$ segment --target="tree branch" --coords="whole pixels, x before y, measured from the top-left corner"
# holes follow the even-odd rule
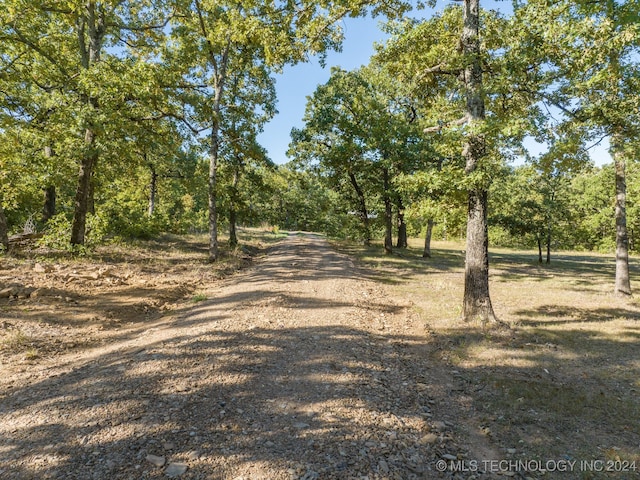
[[[466,115],[461,118],[454,121],[448,122],[441,122],[440,120],[438,126],[428,127],[423,130],[423,133],[437,133],[441,132],[443,128],[454,126],[460,126],[465,124],[469,122],[469,117]]]

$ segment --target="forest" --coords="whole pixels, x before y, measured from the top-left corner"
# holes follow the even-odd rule
[[[593,480],[638,478],[640,466],[640,305],[632,289],[639,279],[640,212],[640,0],[420,0],[3,0],[0,12],[0,448],[0,479],[22,479],[417,480],[538,479]],[[322,63],[345,42],[345,21],[368,16],[379,19],[386,36],[358,69],[330,68],[328,79],[315,80],[300,123],[280,134],[288,140],[287,160],[273,159],[259,139],[278,111],[277,77],[289,67],[316,59]]]
[[[375,2],[233,2],[140,0],[135,2],[10,0],[0,15],[0,173],[0,242],[10,253],[11,241],[30,236],[47,248],[78,252],[106,242],[155,237],[161,233],[207,232],[210,262],[219,259],[219,229],[227,230],[230,245],[237,245],[236,225],[269,225],[279,229],[316,231],[365,243],[382,238],[386,253],[406,247],[408,235],[425,238],[424,257],[430,257],[430,238],[466,240],[465,316],[493,317],[488,292],[487,244],[536,249],[540,263],[553,261],[553,252],[562,249],[616,252],[615,292],[630,295],[628,255],[638,247],[640,180],[636,163],[640,146],[639,2],[635,1],[514,1],[511,14],[481,9],[478,0],[441,4],[429,18],[412,19],[413,4],[398,0]],[[341,47],[341,18],[369,15],[383,16],[388,37],[365,66],[351,72],[336,68],[308,99],[303,128],[292,130],[288,164],[275,165],[256,138],[278,109],[273,76],[284,68]],[[594,163],[589,150],[607,141],[613,164]]]

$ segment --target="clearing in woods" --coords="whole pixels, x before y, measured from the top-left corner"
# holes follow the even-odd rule
[[[187,479],[313,479],[524,478],[636,478],[640,444],[637,353],[639,308],[599,290],[603,265],[575,260],[559,281],[560,271],[541,270],[498,254],[493,278],[496,301],[512,330],[491,331],[457,321],[454,302],[460,300],[461,266],[459,251],[442,249],[431,262],[424,262],[411,250],[388,259],[359,247],[339,245],[340,254],[317,234],[291,234],[242,271],[221,280],[222,273],[204,262],[204,245],[175,241],[169,251],[164,244],[136,263],[125,255],[73,265],[6,259],[1,272],[4,291],[0,335],[0,478],[141,479],[176,477]],[[538,297],[545,289],[565,292],[562,297]],[[252,262],[244,255],[229,270]],[[605,308],[588,302],[609,302]]]

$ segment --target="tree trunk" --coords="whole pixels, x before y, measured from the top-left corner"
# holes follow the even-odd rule
[[[85,241],[86,223],[86,218],[90,208],[91,184],[93,170],[98,158],[98,154],[95,150],[95,143],[96,135],[92,129],[88,128],[85,132],[85,145],[89,152],[83,156],[80,167],[76,191],[74,209],[74,214],[72,223],[71,242],[72,245],[84,245]]]
[[[239,180],[239,167],[235,166],[234,171],[229,211],[229,244],[232,248],[238,245],[236,226],[237,222],[237,211],[236,207],[237,197],[237,188]]]
[[[56,190],[55,185],[47,185],[44,190],[44,202],[42,216],[42,222],[45,223],[55,215],[56,211]],[[53,156],[53,149],[49,146],[44,147],[44,155],[46,159],[51,159]]]
[[[56,214],[56,189],[55,185],[50,185],[45,188],[44,192],[45,196],[42,216],[42,222],[45,223],[50,219]]]
[[[468,212],[466,248],[465,281],[462,316],[466,322],[478,317],[483,323],[496,320],[489,293],[489,269],[487,212],[488,195],[485,187],[472,187],[468,194]],[[464,0],[463,11],[463,30],[461,38],[462,49],[467,59],[464,77],[466,92],[466,113],[470,128],[463,151],[466,163],[465,172],[468,176],[474,172],[485,153],[485,140],[483,135],[473,131],[476,126],[484,121],[485,114],[479,32],[479,0]]]
[[[352,172],[349,172],[349,176],[350,182],[354,188],[358,197],[359,202],[360,206],[360,216],[363,223],[364,233],[364,246],[370,246],[371,242],[370,224],[369,219],[369,215],[366,203],[366,199],[364,193],[360,187],[355,176]]]
[[[615,173],[615,188],[616,192],[615,207],[616,239],[616,258],[615,281],[614,294],[622,296],[627,296],[631,295],[631,291],[629,269],[629,241],[627,229],[626,206],[626,162],[623,150],[622,140],[618,135],[614,135],[611,141],[613,154]]]
[[[538,248],[538,263],[541,264],[543,263],[542,244],[542,240],[540,235],[539,234],[536,236]]]
[[[208,208],[209,214],[208,218],[209,226],[209,261],[213,262],[217,261],[219,255],[218,242],[217,219],[217,170],[219,147],[219,126],[217,118],[214,117],[212,131],[210,137],[209,166],[208,191]]]
[[[493,310],[489,292],[489,274],[487,215],[487,191],[469,191],[467,234],[465,269],[465,284],[463,304],[463,320],[468,321],[477,318],[484,322],[496,320]]]
[[[387,168],[383,168],[383,193],[385,209],[385,229],[384,248],[385,254],[392,254],[393,252],[392,230],[393,222],[393,212],[391,199],[389,194],[390,182],[389,170]]]
[[[397,213],[398,233],[397,244],[397,248],[408,248],[407,227],[404,218],[404,209],[403,204],[401,199],[399,199],[397,207],[398,209]]]
[[[76,191],[70,244],[75,245],[83,245],[85,240],[87,212],[94,212],[92,181],[93,177],[93,172],[99,156],[96,147],[96,139],[97,135],[91,117],[86,128],[84,143],[85,150],[81,160]],[[100,62],[102,44],[106,29],[104,18],[97,10],[95,1],[88,0],[84,6],[83,13],[78,19],[77,23],[78,33],[78,43],[82,66],[86,71],[93,65]],[[92,113],[98,111],[98,103],[97,99],[89,97],[84,99],[89,107]]]
[[[199,21],[202,37],[207,43],[209,65],[214,68],[213,83],[214,96],[212,100],[212,108],[211,129],[209,151],[208,203],[209,240],[209,262],[216,262],[219,255],[217,221],[218,217],[217,208],[217,171],[220,141],[220,119],[222,112],[222,106],[223,96],[227,79],[227,68],[232,45],[231,39],[227,38],[225,47],[221,53],[217,53],[208,37],[211,33],[203,16],[200,2],[196,0],[195,5]]]
[[[424,258],[431,258],[431,240],[434,223],[433,219],[429,219],[427,222],[427,227],[426,231],[425,240],[424,250],[422,256]]]
[[[9,247],[8,232],[8,227],[7,220],[0,200],[0,246],[4,252],[7,252]]]
[[[547,226],[546,239],[546,264],[550,264],[551,260],[551,252],[552,230],[552,224],[550,220]]]
[[[149,163],[150,173],[149,193],[148,212],[148,217],[153,217],[155,212],[157,192],[157,187],[158,175],[153,164]]]

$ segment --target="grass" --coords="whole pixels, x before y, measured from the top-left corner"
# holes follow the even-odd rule
[[[484,329],[480,323],[465,323],[460,318],[463,289],[464,245],[452,242],[433,242],[431,259],[422,259],[422,240],[410,240],[409,248],[385,257],[381,245],[367,247],[337,241],[334,246],[354,257],[367,269],[369,276],[390,286],[392,292],[412,303],[437,341],[438,360],[447,363],[466,378],[473,412],[494,432],[494,440],[503,448],[517,446],[529,458],[577,458],[581,460],[634,460],[640,471],[640,360],[637,353],[640,340],[640,308],[636,300],[613,296],[615,260],[612,256],[579,252],[561,252],[554,255],[550,265],[537,264],[537,252],[493,248],[490,253],[490,287],[494,309],[498,317],[512,326],[510,331],[499,333]],[[638,473],[575,472],[561,478],[638,478]],[[640,285],[638,258],[631,260],[632,285]]]
[[[11,352],[17,352],[22,351],[26,348],[32,345],[33,341],[32,337],[26,334],[20,329],[12,329],[5,334],[0,340],[0,346],[7,350]]]
[[[191,300],[194,303],[198,303],[207,300],[207,295],[203,293],[198,293],[194,295]]]

